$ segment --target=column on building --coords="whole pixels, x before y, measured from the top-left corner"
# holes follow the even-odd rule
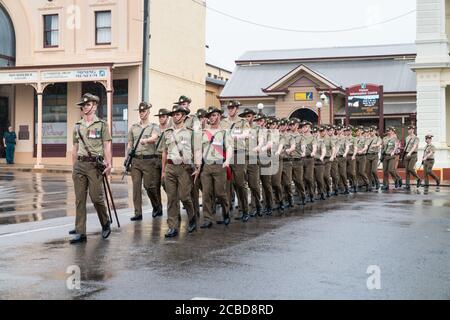
[[[450,0],[417,0],[417,56],[414,68],[417,74],[417,121],[418,133],[421,139],[421,148],[423,151],[424,143],[424,136],[429,133],[434,135],[433,142],[437,149],[435,167],[450,167],[449,135],[449,121],[450,113],[448,105],[450,101],[447,92],[447,83],[445,74],[447,67],[450,62],[447,30],[450,30],[450,20],[447,20],[446,12],[450,10]]]

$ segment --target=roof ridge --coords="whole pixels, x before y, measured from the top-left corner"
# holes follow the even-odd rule
[[[414,46],[417,44],[413,43],[396,43],[392,44],[388,44],[368,45],[362,45],[340,46],[336,46],[318,47],[298,48],[282,49],[278,49],[256,50],[251,50],[245,51],[244,55],[248,53],[257,52],[279,52],[283,51],[284,52],[291,51],[312,50],[338,49],[359,48],[383,47],[402,46]]]

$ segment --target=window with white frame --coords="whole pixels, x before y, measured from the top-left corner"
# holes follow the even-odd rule
[[[95,13],[96,35],[96,44],[99,45],[111,44],[112,35],[111,18],[111,11],[97,11]]]
[[[50,15],[44,15],[44,48],[57,47],[58,47],[59,43],[59,19],[58,14],[54,14]]]

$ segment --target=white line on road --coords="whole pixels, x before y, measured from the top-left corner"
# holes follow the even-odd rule
[[[73,226],[73,223],[69,224],[68,224],[57,226],[44,228],[31,230],[24,231],[20,232],[4,234],[5,235],[0,235],[0,238],[12,237],[15,236],[33,233],[55,229],[63,228],[71,226]]]

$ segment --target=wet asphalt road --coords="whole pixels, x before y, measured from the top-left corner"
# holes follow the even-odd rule
[[[450,188],[444,188],[407,192],[393,189],[388,193],[361,193],[349,196],[343,196],[290,211],[285,215],[253,219],[247,224],[233,221],[229,227],[218,226],[190,234],[185,233],[187,215],[183,214],[182,234],[175,240],[163,239],[167,229],[165,218],[154,221],[148,213],[142,223],[130,223],[131,209],[120,210],[121,229],[115,228],[109,240],[102,240],[96,214],[90,214],[88,220],[88,243],[75,246],[69,245],[67,232],[73,225],[72,208],[64,208],[72,198],[69,175],[46,175],[40,179],[24,173],[28,178],[17,173],[8,180],[0,179],[0,199],[4,199],[5,189],[10,198],[21,198],[6,206],[22,209],[23,216],[33,215],[33,210],[39,211],[38,221],[0,225],[0,299],[190,299],[198,297],[222,299],[450,299]],[[68,290],[66,286],[67,268],[77,264],[81,269],[81,290]],[[367,268],[373,265],[380,267],[380,290],[367,290]],[[114,193],[119,195],[124,208],[128,202],[127,183],[113,182]],[[3,201],[0,219],[7,215],[14,218],[14,210],[6,210]],[[29,183],[41,180],[39,189]],[[26,202],[30,197],[44,200]]]

